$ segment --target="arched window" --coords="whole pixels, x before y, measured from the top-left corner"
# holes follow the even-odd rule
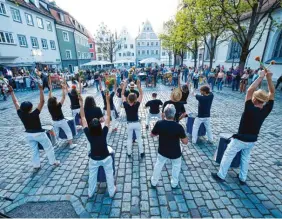
[[[232,40],[230,44],[230,46],[227,59],[230,60],[239,59],[242,51],[241,45],[237,42],[233,40]]]
[[[281,58],[282,56],[282,31],[281,31],[278,38],[274,49],[273,58]]]

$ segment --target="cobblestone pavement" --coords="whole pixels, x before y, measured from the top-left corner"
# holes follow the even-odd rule
[[[221,93],[215,92],[215,97],[212,108],[212,130],[215,137],[215,144],[211,146],[206,144],[206,138],[197,145],[192,147],[190,140],[188,146],[184,146],[182,169],[180,175],[180,186],[176,189],[172,189],[170,184],[171,162],[167,163],[162,172],[160,180],[156,189],[150,187],[150,179],[157,154],[158,140],[150,137],[150,131],[145,130],[145,111],[143,107],[150,98],[153,89],[145,87],[145,95],[140,111],[142,122],[142,135],[146,156],[142,161],[139,157],[137,144],[133,144],[133,158],[126,157],[126,127],[122,118],[118,126],[118,132],[115,134],[109,133],[108,142],[115,151],[115,160],[117,192],[113,199],[109,198],[105,183],[98,184],[96,194],[89,200],[87,196],[88,181],[88,161],[86,145],[87,140],[83,132],[76,136],[74,142],[80,145],[71,151],[65,141],[59,141],[55,147],[56,156],[61,162],[61,166],[55,169],[48,164],[45,154],[41,153],[42,168],[39,172],[33,173],[30,164],[31,153],[29,147],[25,142],[23,128],[10,99],[6,102],[0,102],[0,195],[14,199],[14,202],[0,200],[0,208],[2,212],[6,213],[18,206],[28,202],[69,200],[80,217],[218,217],[282,217],[282,131],[281,127],[282,111],[282,94],[277,94],[274,109],[263,125],[259,139],[253,151],[251,159],[247,185],[241,187],[236,176],[238,169],[230,169],[226,183],[217,183],[210,176],[210,171],[217,171],[218,165],[212,160],[219,140],[219,134],[223,132],[236,133],[244,104],[244,96],[239,93],[232,93],[228,87]],[[30,100],[36,105],[39,100],[38,92],[19,94],[19,101]],[[155,90],[163,102],[169,98],[170,89],[159,84]],[[41,115],[42,124],[51,124],[51,119],[45,105]],[[189,112],[197,112],[197,103],[195,99],[189,96]],[[95,93],[93,89],[89,89],[87,95],[93,94],[98,104],[102,105],[101,95]],[[65,116],[71,116],[69,98],[64,105]],[[56,90],[55,95],[60,96],[61,92]],[[153,127],[152,121],[149,129]]]

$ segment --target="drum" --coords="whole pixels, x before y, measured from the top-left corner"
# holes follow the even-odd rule
[[[189,114],[188,115],[187,123],[186,125],[187,131],[191,136],[192,134],[194,121],[197,116],[195,113],[191,113]],[[203,123],[200,126],[198,133],[198,137],[201,136],[205,136],[206,134],[206,129]]]
[[[106,182],[106,177],[104,169],[101,165],[98,170],[97,181],[100,182]],[[115,165],[114,154],[114,150],[110,147],[108,145],[108,149],[111,157],[112,157],[113,163],[112,162],[113,166],[113,173],[115,176]]]
[[[45,125],[47,126],[42,126],[42,129],[46,130],[45,131],[45,132],[50,140],[53,146],[54,145],[55,145],[57,141],[56,138],[55,130],[54,130],[53,126],[49,125]],[[39,143],[38,142],[38,146],[39,150],[44,150],[43,146]]]
[[[227,147],[231,140],[229,139],[231,138],[233,134],[227,133],[221,133],[220,135],[220,139],[218,147],[214,155],[214,160],[219,164],[220,164],[225,151]],[[237,168],[240,166],[241,152],[241,151],[237,153],[237,154],[234,158],[232,162],[230,167]]]
[[[72,132],[73,137],[77,135],[77,132],[75,122],[73,117],[65,117]],[[64,131],[62,130],[64,129],[59,128],[59,138],[62,139],[67,139],[67,137]]]

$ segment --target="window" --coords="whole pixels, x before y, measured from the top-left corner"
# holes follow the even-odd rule
[[[93,47],[93,44],[91,42],[89,45],[90,49],[94,48]]]
[[[127,56],[130,56],[131,54],[131,52],[127,52]]]
[[[231,60],[235,59],[239,59],[241,54],[241,47],[239,43],[235,41],[231,41],[230,50],[229,49],[228,59]],[[207,52],[207,59],[209,59],[210,55],[208,51]]]
[[[82,52],[78,51],[78,59],[82,58],[81,57],[81,53]]]
[[[126,53],[123,53],[124,58],[126,55]]]
[[[26,13],[25,15],[26,17],[26,21],[28,25],[33,26],[34,26],[33,19],[31,14]]]
[[[50,21],[46,21],[47,25],[47,29],[48,31],[52,31],[52,25]]]
[[[56,48],[55,41],[51,40],[50,41],[50,46],[52,50],[55,50]]]
[[[165,56],[165,52],[162,52],[162,56]]]
[[[38,18],[37,16],[37,24],[39,28],[43,29],[44,28],[43,23],[43,22],[42,18]]]
[[[101,48],[99,48],[97,49],[98,53],[101,53]]]
[[[156,55],[158,55],[159,51],[157,49],[156,51]]]
[[[149,30],[149,27],[147,27],[147,30]]]
[[[145,55],[145,50],[142,50],[142,55]]]
[[[69,37],[68,32],[63,31],[63,37],[64,41],[69,41]]]
[[[38,41],[36,37],[31,37],[31,44],[33,48],[39,48]]]
[[[7,13],[4,3],[1,2],[0,5],[0,14],[5,15],[7,15]]]
[[[45,39],[41,39],[42,47],[44,49],[48,49],[48,47],[47,40]]]
[[[124,44],[124,49],[127,49],[127,44]]]
[[[149,55],[149,50],[147,50],[147,55]]]
[[[98,61],[102,61],[102,57],[98,57]]]
[[[153,44],[155,43],[151,42],[151,46],[155,45]]]
[[[154,50],[151,50],[151,55],[154,55]]]
[[[156,42],[156,46],[160,45],[158,44],[160,43]]]
[[[145,42],[142,42],[142,46],[146,45],[145,44]]]
[[[134,56],[134,53],[132,53],[132,56]]]
[[[138,50],[138,55],[140,55],[140,50]]]
[[[130,48],[133,49],[134,48],[133,44],[130,44]]]
[[[66,52],[66,59],[71,59],[72,58],[71,53],[71,51],[69,50],[64,51]]]
[[[140,42],[138,42],[138,46],[140,46]]]
[[[92,51],[90,54],[91,58],[94,58],[94,53]]]
[[[121,57],[121,55],[123,54],[119,53],[119,57]]]
[[[59,12],[58,13],[60,20],[64,22],[64,14]]]
[[[147,42],[147,46],[150,46],[150,44],[151,43]]]
[[[13,20],[17,22],[21,22],[21,20],[20,11],[18,9],[12,8],[11,7],[11,12]]]
[[[121,49],[121,44],[118,44],[118,49]]]
[[[276,58],[282,57],[282,31],[281,31],[277,40],[274,51],[273,57]]]
[[[28,47],[26,37],[23,35],[18,35],[18,39],[20,47]]]

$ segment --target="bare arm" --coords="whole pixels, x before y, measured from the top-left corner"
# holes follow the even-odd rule
[[[82,89],[81,78],[79,76],[79,93],[82,94]]]
[[[15,95],[12,87],[10,86],[9,85],[9,90],[11,94],[14,105],[17,111],[18,110],[20,109],[20,106],[18,101]]]
[[[270,72],[267,72],[266,75],[267,82],[268,84],[269,96],[269,100],[274,100],[275,90],[275,89],[272,79],[272,75],[274,75]]]
[[[107,117],[105,122],[105,126],[108,126],[109,128],[110,124],[111,115],[110,104],[110,95],[108,94],[106,94],[106,98],[107,108]]]
[[[139,92],[139,96],[137,100],[140,104],[141,103],[143,98],[143,92],[140,84],[140,80],[137,81],[137,85]]]
[[[245,101],[251,100],[253,95],[253,94],[259,85],[262,81],[265,75],[265,71],[262,71],[261,70],[260,75],[251,85],[248,89],[247,92],[246,96]]]
[[[62,97],[60,102],[62,106],[63,105],[65,100],[66,94],[66,87],[65,89],[66,85],[63,85],[62,88]]]
[[[80,114],[83,128],[87,128],[88,126],[85,116],[85,114],[83,104],[83,99],[81,95],[79,95],[80,110]]]
[[[49,90],[50,88],[48,98],[51,98],[52,96],[52,85],[51,78],[49,75],[48,80]]]
[[[101,77],[99,80],[99,85],[100,91],[103,91],[101,80]]]
[[[116,92],[117,88],[117,82],[116,77],[115,75],[114,82],[114,92]]]
[[[127,87],[127,82],[124,82],[124,84],[122,90],[121,97],[122,95],[122,101],[125,102],[126,102],[126,97],[124,96],[126,87]]]
[[[40,103],[38,105],[37,109],[41,112],[42,109],[44,105],[45,100],[44,99],[44,93],[43,88],[40,84],[39,86],[40,92]]]

